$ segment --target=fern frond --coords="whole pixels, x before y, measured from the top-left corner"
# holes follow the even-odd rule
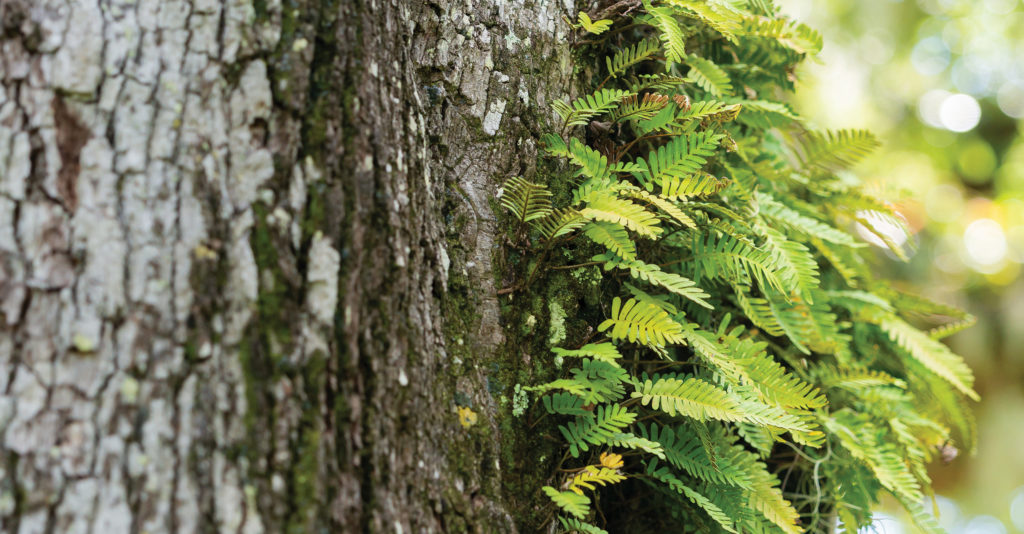
[[[573,350],[558,348],[552,348],[552,352],[563,357],[589,357],[614,365],[618,365],[617,361],[622,357],[615,346],[610,343],[600,343],[598,344],[587,344],[582,347]]]
[[[563,208],[554,210],[546,216],[531,223],[533,227],[537,229],[545,239],[550,240],[566,235],[586,225],[588,221],[577,210],[570,208]]]
[[[902,349],[902,353],[914,358],[930,371],[941,377],[968,397],[974,400],[979,400],[978,394],[972,389],[974,378],[970,368],[964,363],[963,359],[951,351],[943,344],[902,320],[895,317],[887,317],[878,322],[881,328],[898,347]]]
[[[580,416],[586,417],[593,415],[591,411],[584,408],[587,405],[581,397],[570,393],[558,392],[541,398],[547,412],[551,414],[556,414]]]
[[[731,5],[724,2],[710,2],[703,0],[669,0],[669,4],[682,8],[685,14],[702,22],[715,30],[730,41],[736,42],[736,33],[741,30],[742,13]]]
[[[599,221],[587,224],[584,228],[585,234],[593,241],[604,246],[611,252],[624,259],[630,260],[636,258],[636,250],[635,245],[623,227],[613,223]]]
[[[604,183],[608,181],[611,173],[611,169],[606,156],[582,143],[574,137],[569,144],[570,161],[580,167],[575,175],[579,176],[583,176],[591,179],[594,184]]]
[[[742,110],[742,104],[730,104],[714,100],[708,100],[693,103],[689,109],[682,111],[676,116],[676,120],[682,122],[684,121],[697,120],[713,122],[728,122],[735,119]]]
[[[819,286],[819,276],[817,263],[803,244],[786,239],[784,235],[771,227],[761,227],[761,233],[766,239],[766,244],[773,261],[774,268],[785,287],[804,298],[809,303],[813,303],[813,293]]]
[[[808,132],[801,141],[801,160],[805,169],[816,169],[831,171],[851,166],[878,147],[879,143],[873,134],[865,130],[837,130],[839,131]]]
[[[595,261],[605,261],[605,270],[616,268],[628,270],[633,278],[643,280],[668,290],[675,294],[691,300],[699,305],[709,309],[714,307],[705,300],[710,296],[693,281],[677,274],[662,271],[660,267],[642,262],[638,260],[628,261],[607,254],[594,257]]]
[[[608,534],[607,531],[591,524],[583,522],[575,518],[569,518],[558,516],[558,519],[561,525],[564,530],[564,534]]]
[[[504,184],[504,190],[500,200],[501,205],[513,213],[521,223],[531,221],[545,217],[552,213],[552,207],[550,199],[552,195],[546,186],[528,181],[518,177],[511,177]]]
[[[614,78],[624,73],[630,67],[649,59],[656,54],[660,49],[660,45],[656,39],[644,39],[630,47],[628,47],[618,52],[612,57],[606,57],[606,62],[608,71],[608,75]]]
[[[635,95],[626,96],[622,101],[619,108],[611,114],[611,119],[616,122],[622,123],[628,121],[648,120],[652,118],[668,105],[670,101],[668,96],[656,93],[646,93],[641,100]]]
[[[570,104],[561,100],[554,101],[553,107],[566,125],[570,126],[586,125],[592,119],[615,109],[623,98],[633,93],[617,89],[602,89],[594,93],[578,98]]]
[[[773,197],[767,194],[758,192],[754,195],[760,207],[760,213],[775,222],[779,223],[796,232],[836,244],[855,248],[866,246],[857,241],[853,236],[826,223],[802,214],[791,208],[779,202]]]
[[[653,184],[662,184],[664,180],[671,177],[681,180],[698,171],[707,163],[707,157],[712,156],[723,136],[706,131],[691,135],[676,137],[668,143],[654,151],[650,152],[647,159],[641,158],[637,160],[640,170],[634,174],[644,185],[649,192],[653,189]]]
[[[578,26],[581,27],[589,33],[597,35],[603,33],[609,29],[613,22],[612,20],[604,19],[592,21],[587,13],[581,11],[578,14]]]
[[[660,234],[663,230],[658,224],[658,220],[656,216],[639,205],[610,194],[595,194],[590,197],[587,207],[579,211],[584,217],[594,221],[602,221],[623,226],[644,237],[653,238]]]
[[[602,486],[614,484],[627,478],[616,471],[618,470],[589,465],[584,467],[583,471],[576,474],[569,483],[569,490],[582,495],[584,489],[595,490],[595,484]]]
[[[732,94],[733,88],[729,76],[722,68],[706,58],[694,55],[688,55],[685,61],[690,67],[686,80],[697,85],[706,92],[717,97],[721,97]]]
[[[585,518],[590,512],[590,501],[589,497],[570,491],[560,491],[550,486],[543,486],[543,490],[559,508],[579,519]]]
[[[667,344],[678,344],[683,342],[682,327],[669,317],[667,313],[658,307],[648,303],[642,303],[630,298],[624,305],[619,297],[615,297],[612,304],[611,317],[602,322],[598,327],[598,331],[603,332],[611,328],[610,336],[614,339],[627,339],[631,342],[638,342],[650,346],[663,346]]]
[[[684,380],[673,378],[667,378],[655,381],[649,379],[640,384],[636,391],[631,394],[631,398],[640,398],[640,403],[673,416],[678,414],[700,420],[742,421],[746,419],[739,402],[727,392],[697,378],[690,377]]]
[[[654,8],[648,0],[644,0],[645,9],[650,16],[650,21],[659,31],[659,36],[663,43],[666,55],[666,70],[670,68],[673,63],[681,63],[686,56],[685,44],[686,35],[676,19],[672,10],[667,8]]]
[[[663,459],[665,455],[664,451],[659,443],[637,436],[632,433],[616,433],[609,437],[605,443],[609,446],[637,450],[641,450],[647,453]]]
[[[569,445],[570,454],[575,458],[579,457],[580,451],[587,451],[591,445],[599,446],[606,444],[608,440],[617,434],[621,434],[623,429],[635,421],[636,414],[630,412],[618,404],[598,405],[593,417],[578,417],[573,421],[564,426],[560,425],[559,429]]]
[[[673,490],[683,495],[694,504],[702,509],[727,532],[734,533],[738,532],[733,521],[728,514],[709,499],[695,490],[687,486],[666,467],[657,468],[657,461],[653,461],[648,464],[646,475],[661,482]]]
[[[977,320],[973,315],[968,315],[967,318],[954,321],[929,329],[928,332],[929,337],[937,340],[955,334],[976,324]]]
[[[796,23],[782,19],[773,19],[765,17],[748,17],[743,24],[743,33],[748,36],[774,39],[783,46],[801,54],[817,54],[822,50],[823,40],[820,33],[802,24]]]
[[[689,197],[704,196],[715,194],[725,189],[730,183],[727,179],[719,178],[703,172],[699,172],[682,178],[671,176],[663,177],[660,195],[666,198],[673,199]]]
[[[764,290],[771,288],[784,294],[788,291],[774,269],[774,263],[768,253],[753,247],[728,235],[717,237],[709,234],[694,240],[692,248],[694,255],[694,266],[697,275],[695,278],[698,283],[703,276],[722,278],[731,283],[748,286],[751,280],[756,280]]]
[[[801,119],[787,104],[764,100],[742,100],[743,109],[736,119],[740,122],[753,127],[765,129],[784,126]]]
[[[620,195],[646,202],[656,207],[676,221],[684,226],[692,228],[696,228],[697,224],[691,217],[684,212],[670,199],[649,193],[641,189],[628,189],[630,190],[621,191]]]

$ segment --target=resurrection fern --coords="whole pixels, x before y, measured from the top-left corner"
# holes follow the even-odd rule
[[[972,324],[974,318],[958,310],[896,289],[870,272],[872,250],[853,231],[872,232],[898,257],[911,253],[892,229],[910,230],[891,203],[867,193],[847,170],[879,144],[868,131],[811,131],[786,102],[774,100],[793,88],[794,66],[823,47],[819,33],[779,15],[772,0],[644,0],[609,4],[597,22],[582,12],[574,26],[582,32],[577,62],[587,93],[552,105],[562,124],[539,140],[549,164],[535,178],[508,178],[499,201],[515,228],[508,236],[517,251],[528,251],[528,274],[504,293],[529,292],[542,278],[571,276],[590,292],[578,295],[578,315],[564,319],[570,339],[547,354],[531,354],[534,363],[553,357],[553,381],[523,388],[538,394],[546,426],[537,427],[547,438],[564,441],[565,453],[542,491],[551,499],[543,532],[831,532],[838,523],[851,533],[869,524],[881,492],[891,493],[925,532],[941,531],[925,499],[931,494],[927,464],[954,444],[972,451],[975,426],[966,401],[978,398],[969,367],[939,340]]]

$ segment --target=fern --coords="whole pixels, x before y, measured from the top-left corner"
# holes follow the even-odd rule
[[[833,170],[848,167],[862,159],[877,147],[879,143],[871,133],[863,130],[838,130],[840,131],[808,132],[804,137],[801,144],[803,166],[808,169]]]
[[[570,104],[560,100],[555,102],[553,106],[555,110],[562,119],[566,126],[586,125],[592,118],[609,112],[617,107],[619,102],[625,97],[634,93],[627,91],[615,89],[602,89],[590,95],[578,98]]]
[[[501,205],[513,213],[519,221],[523,223],[546,217],[552,213],[551,194],[545,186],[530,182],[514,176],[505,183],[504,190],[500,201]]]
[[[624,261],[616,257],[607,255],[601,255],[593,258],[598,261],[604,261],[606,270],[614,268],[627,269],[633,278],[644,280],[668,290],[673,293],[688,299],[706,308],[714,308],[706,300],[710,295],[697,286],[695,282],[677,274],[662,271],[658,266],[647,264],[636,260],[629,262]]]
[[[647,159],[641,158],[637,161],[640,170],[633,173],[645,186],[648,190],[652,190],[651,184],[662,184],[668,177],[680,180],[700,170],[707,162],[707,157],[712,155],[715,148],[722,139],[721,135],[705,131],[688,137],[680,136],[649,154]]]
[[[650,303],[641,303],[631,299],[623,305],[620,298],[616,297],[612,301],[611,317],[600,324],[597,329],[601,332],[611,329],[609,335],[614,339],[627,339],[631,342],[638,342],[650,346],[663,346],[667,343],[683,343],[682,327],[670,318],[664,310]]]
[[[667,59],[666,68],[670,67],[674,63],[681,63],[686,55],[685,42],[686,36],[671,10],[664,8],[654,8],[648,0],[644,0],[645,9],[649,13],[651,22],[660,30],[660,37],[664,45]]]
[[[660,51],[660,46],[657,40],[653,39],[644,39],[632,46],[621,50],[612,57],[606,58],[606,63],[609,76],[614,78],[624,73],[629,68],[649,59]]]
[[[613,223],[627,228],[642,236],[652,238],[660,234],[663,230],[658,224],[656,216],[642,207],[629,201],[610,194],[592,195],[586,207],[580,211],[583,217],[592,220]]]
[[[586,523],[574,518],[566,518],[559,515],[558,519],[566,534],[608,534],[608,532],[600,528],[588,523]]]
[[[606,467],[591,466],[586,466],[573,477],[569,484],[569,490],[582,495],[584,489],[595,490],[597,486],[603,486],[620,482],[627,478],[614,469],[610,469]]]
[[[926,532],[939,528],[918,503],[929,491],[928,465],[938,444],[953,442],[972,450],[976,429],[967,402],[977,397],[969,367],[937,339],[970,325],[974,318],[951,307],[895,290],[874,276],[872,250],[851,233],[852,227],[875,234],[897,255],[907,255],[884,227],[909,228],[890,203],[869,193],[841,171],[861,161],[878,143],[872,135],[860,130],[812,131],[783,99],[798,62],[822,49],[819,33],[781,16],[772,0],[645,0],[642,8],[617,4],[613,23],[580,18],[577,27],[611,37],[583,40],[581,58],[598,57],[608,72],[590,95],[553,105],[562,122],[560,132],[540,136],[544,154],[566,164],[543,167],[555,193],[518,177],[509,181],[500,203],[516,218],[518,238],[508,265],[528,265],[526,277],[511,290],[533,291],[541,283],[550,296],[571,285],[575,313],[564,331],[579,337],[576,349],[553,348],[557,365],[547,383],[524,388],[539,393],[541,409],[553,417],[535,422],[540,433],[561,436],[566,450],[558,466],[562,487],[543,489],[564,513],[557,520],[567,532],[604,532],[588,522],[593,513],[622,528],[603,508],[631,509],[641,499],[647,514],[626,516],[633,530],[658,532],[672,530],[791,533],[829,530],[837,520],[849,532],[866,527],[882,492],[892,493]],[[519,261],[526,242],[534,247],[530,261]],[[540,293],[523,300],[540,309]],[[606,317],[587,328],[587,318]]]
[[[587,236],[595,242],[604,246],[610,251],[616,255],[624,259],[636,259],[636,250],[635,245],[624,228],[616,224],[607,222],[595,222],[587,225],[584,229]]]
[[[719,66],[707,59],[699,56],[691,55],[686,58],[686,63],[691,67],[686,80],[696,84],[708,93],[717,97],[721,97],[732,94],[733,90],[729,75]]]
[[[592,21],[587,13],[583,12],[578,12],[578,22],[579,26],[589,33],[597,35],[607,31],[610,27],[613,21],[605,19],[594,21]]]
[[[614,345],[610,343],[600,343],[598,344],[588,344],[578,349],[572,350],[557,348],[551,350],[558,355],[564,357],[588,357],[614,365],[618,365],[617,361],[622,357]]]
[[[599,405],[593,417],[578,417],[573,421],[564,426],[559,426],[560,431],[568,444],[570,453],[574,458],[579,456],[580,452],[589,450],[590,445],[600,446],[605,444],[613,437],[621,433],[623,429],[634,422],[636,415],[617,404]]]
[[[578,519],[583,519],[590,513],[590,501],[589,497],[569,491],[559,491],[552,487],[545,485],[542,489],[555,504],[564,511],[574,516]]]

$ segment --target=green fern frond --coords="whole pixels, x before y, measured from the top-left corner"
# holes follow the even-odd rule
[[[879,143],[873,134],[865,130],[839,130],[837,131],[808,132],[801,141],[801,160],[805,169],[819,169],[827,171],[832,171],[851,166],[878,147]]]
[[[610,194],[595,194],[590,197],[587,207],[579,211],[584,217],[594,221],[601,221],[616,224],[627,228],[644,237],[653,238],[659,235],[663,230],[658,224],[659,222],[656,215],[646,210],[641,206],[630,201]]]
[[[603,332],[611,328],[610,336],[614,339],[627,339],[631,342],[638,342],[650,346],[663,346],[667,344],[679,344],[683,342],[682,327],[669,317],[667,313],[658,307],[648,303],[641,303],[630,298],[624,305],[619,297],[614,297],[612,307],[611,316],[598,326],[598,331]]]
[[[813,293],[819,286],[819,275],[817,263],[803,244],[786,239],[784,235],[772,228],[765,226],[759,229],[766,240],[767,248],[772,257],[774,269],[785,287],[804,298],[809,303],[813,303]]]
[[[700,420],[742,421],[746,419],[739,402],[725,391],[699,379],[691,377],[684,380],[671,378],[662,379],[657,381],[646,380],[631,394],[631,398],[640,398],[640,403],[673,416],[678,414]]]
[[[563,208],[554,210],[546,216],[531,223],[533,227],[537,229],[545,239],[550,240],[566,235],[586,225],[587,221],[578,210],[570,208]]]
[[[708,309],[714,309],[706,300],[710,296],[693,281],[677,274],[663,271],[658,266],[644,263],[638,260],[626,261],[608,254],[594,257],[595,261],[605,261],[605,270],[616,268],[628,270],[633,278],[643,280],[655,285],[666,289],[677,295],[684,297]]]
[[[653,39],[644,39],[632,46],[624,49],[618,52],[612,57],[606,57],[606,62],[609,76],[615,78],[624,73],[628,68],[651,58],[660,51],[660,45],[658,41]]]
[[[684,226],[691,228],[696,228],[696,222],[671,200],[657,195],[652,194],[640,189],[628,189],[630,190],[620,191],[620,195],[642,201],[654,206],[671,217],[671,218]]]
[[[668,0],[671,5],[682,8],[685,15],[695,18],[712,28],[730,41],[736,42],[736,33],[742,30],[741,23],[743,14],[730,4],[725,2],[698,0]]]
[[[737,118],[740,123],[757,128],[768,128],[785,126],[801,118],[787,105],[783,103],[764,100],[741,100],[743,108]]]
[[[693,103],[689,109],[682,111],[676,116],[676,120],[681,122],[693,120],[715,122],[728,122],[737,118],[742,110],[743,106],[738,103],[729,104],[715,100],[708,100]]]
[[[800,54],[817,54],[822,50],[823,40],[820,33],[802,24],[796,23],[783,19],[773,19],[765,17],[749,17],[744,20],[742,32],[748,36],[774,39],[782,45]]]
[[[686,51],[685,47],[686,35],[679,23],[675,18],[672,10],[667,8],[654,8],[648,0],[644,0],[645,9],[649,15],[649,20],[659,31],[659,36],[663,43],[666,55],[666,71],[670,68],[673,63],[681,63],[686,56]]]
[[[727,179],[719,178],[703,172],[699,172],[681,178],[674,176],[666,176],[662,179],[660,196],[671,199],[705,196],[715,194],[725,189],[730,183]]]
[[[640,158],[636,161],[641,171],[633,173],[645,186],[648,191],[653,190],[653,184],[662,184],[665,179],[672,178],[681,180],[699,171],[707,162],[707,157],[712,156],[723,136],[706,131],[688,136],[680,136],[654,151],[650,152],[647,159]]]
[[[578,14],[578,26],[582,28],[589,33],[597,35],[603,33],[609,29],[613,22],[612,20],[604,19],[592,21],[587,13],[581,11]]]
[[[721,97],[732,94],[733,89],[729,75],[722,68],[706,58],[694,55],[690,55],[685,58],[685,61],[690,67],[686,80],[697,85],[706,92],[717,97]]]
[[[626,448],[636,450],[640,450],[657,457],[664,459],[665,455],[664,451],[659,443],[637,436],[632,433],[616,433],[609,437],[606,442],[608,446],[613,447]]]
[[[618,365],[617,360],[621,359],[621,355],[613,344],[609,343],[600,343],[596,344],[587,344],[582,347],[573,350],[558,348],[552,348],[552,352],[563,357],[588,357],[614,365]]]
[[[661,73],[657,74],[640,74],[630,78],[628,87],[631,92],[638,93],[645,90],[649,90],[653,89],[667,91],[675,90],[685,83],[685,79],[674,75]]]
[[[914,358],[930,371],[941,377],[971,399],[979,401],[979,396],[972,388],[974,379],[973,374],[962,358],[950,351],[945,345],[900,319],[891,316],[880,320],[879,326],[900,349],[902,353]]]
[[[635,95],[626,96],[622,101],[619,108],[611,114],[611,119],[615,122],[620,123],[630,121],[649,120],[655,116],[669,105],[670,101],[668,96],[657,93],[646,93],[641,100]]]
[[[545,217],[552,213],[552,205],[550,199],[552,195],[545,185],[533,183],[518,177],[512,177],[504,183],[504,190],[500,200],[501,205],[513,213],[520,222],[524,223]]]
[[[839,245],[851,247],[862,247],[866,245],[857,241],[853,236],[826,223],[802,214],[777,201],[773,196],[759,192],[754,195],[760,207],[760,213],[771,220],[782,224],[793,231],[797,232]]]
[[[573,138],[570,142],[569,147],[569,158],[571,162],[580,167],[575,175],[589,178],[595,184],[604,184],[608,181],[612,172],[606,156],[582,143],[577,139]]]
[[[648,467],[646,471],[647,476],[664,484],[673,490],[683,495],[694,504],[702,509],[727,532],[737,533],[736,527],[730,515],[724,511],[709,499],[695,490],[687,486],[666,467],[657,468],[657,460],[648,463]]]
[[[564,534],[608,534],[607,531],[591,524],[583,522],[575,518],[569,518],[558,516],[558,519],[561,525],[564,530]]]
[[[581,97],[571,103],[560,100],[554,102],[553,107],[563,121],[566,126],[587,125],[591,119],[609,112],[616,108],[623,98],[633,93],[617,89],[601,89],[595,93]]]
[[[561,509],[579,519],[585,518],[590,512],[590,498],[571,491],[560,491],[550,486],[543,486],[543,490],[556,505]]]
[[[692,247],[694,258],[693,266],[696,270],[695,280],[699,283],[702,277],[721,278],[728,282],[741,285],[748,285],[755,279],[764,290],[771,289],[786,294],[787,289],[774,269],[774,262],[768,253],[753,247],[728,235],[717,237],[709,234],[702,237],[695,238]]]
[[[551,414],[557,414],[587,417],[593,415],[591,411],[584,408],[586,405],[585,401],[579,396],[564,392],[558,392],[541,398],[547,412]]]
[[[621,433],[623,429],[635,421],[636,414],[630,412],[618,404],[598,405],[594,417],[578,417],[573,421],[564,426],[560,425],[559,429],[569,446],[570,453],[574,458],[578,458],[581,451],[588,451],[591,445],[599,446],[606,444],[611,437]]]
[[[635,245],[624,228],[617,224],[601,221],[589,223],[584,227],[584,231],[587,236],[596,243],[603,245],[611,252],[620,257],[627,260],[631,260],[636,258],[636,250]]]
[[[931,338],[936,340],[944,338],[959,332],[976,324],[977,320],[973,315],[969,315],[967,318],[954,321],[929,329],[927,333]]]

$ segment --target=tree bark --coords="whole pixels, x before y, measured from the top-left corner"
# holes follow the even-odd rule
[[[566,95],[572,80],[565,16],[573,5],[554,2],[343,0],[0,0],[0,530],[7,532],[513,532],[536,507],[535,486],[508,484],[533,462],[511,451],[517,421],[501,421],[499,400],[513,385],[500,375],[514,351],[495,294],[504,274],[493,201],[500,182],[512,175],[533,175],[537,141],[549,120],[549,101]],[[472,408],[479,422],[465,428],[455,410]]]

